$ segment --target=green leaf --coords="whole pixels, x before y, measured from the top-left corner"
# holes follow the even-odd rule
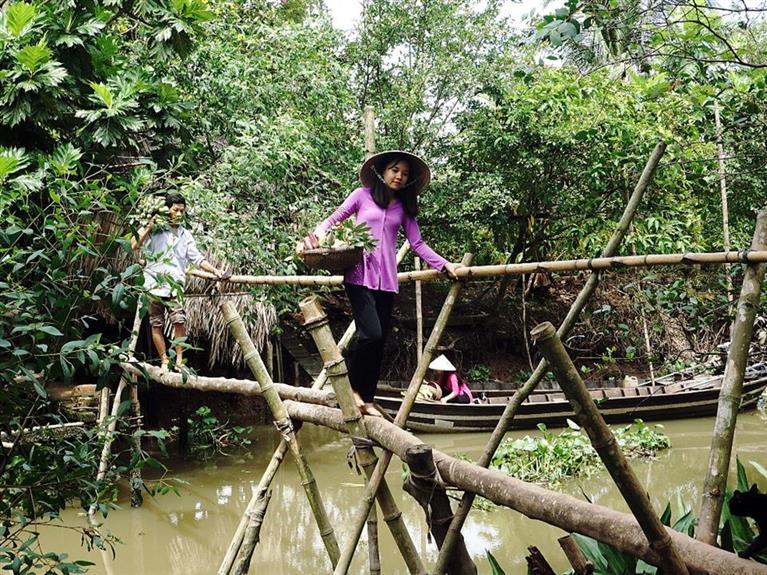
[[[59,337],[63,336],[64,334],[54,326],[50,325],[44,325],[39,328],[39,331],[43,332],[52,336]]]
[[[30,72],[34,73],[50,60],[51,55],[51,51],[41,40],[38,44],[27,46],[17,52],[15,56],[18,63]]]
[[[14,37],[18,38],[25,34],[30,29],[34,23],[36,15],[36,10],[34,5],[24,2],[17,2],[7,7],[5,11],[5,27]]]
[[[736,455],[737,481],[737,489],[740,491],[749,491],[749,484],[746,472],[744,467]]]
[[[498,562],[489,550],[486,550],[486,555],[489,563],[490,563],[492,571],[491,570],[491,575],[505,575],[505,571],[501,567]]]
[[[113,97],[111,92],[108,86],[102,83],[90,82],[90,86],[94,91],[94,93],[98,98],[104,104],[106,108],[112,108],[113,104]]]

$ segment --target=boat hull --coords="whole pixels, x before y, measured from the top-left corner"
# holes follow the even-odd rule
[[[721,380],[716,384],[701,388],[696,383],[687,389],[681,382],[668,386],[600,389],[591,391],[606,421],[610,423],[629,423],[637,419],[648,421],[701,417],[715,415],[717,410]],[[429,401],[416,401],[407,422],[407,427],[412,430],[426,432],[469,432],[490,431],[494,429],[513,393],[490,398],[490,403],[470,404],[445,404]],[[512,423],[511,429],[531,429],[542,423],[549,427],[564,427],[568,419],[574,419],[573,410],[562,392],[539,392],[533,394],[521,404]],[[754,407],[767,384],[767,376],[744,382],[741,409]],[[388,413],[394,417],[402,402],[402,396],[378,395],[375,400]]]

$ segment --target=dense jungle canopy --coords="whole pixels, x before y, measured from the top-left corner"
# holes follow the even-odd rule
[[[552,2],[522,26],[508,20],[501,0],[364,0],[361,19],[349,33],[335,29],[322,0],[87,0],[0,0],[0,429],[6,431],[52,420],[45,385],[81,374],[103,384],[112,380],[141,289],[141,268],[129,260],[129,240],[139,224],[131,218],[142,196],[176,190],[186,195],[190,208],[190,226],[212,259],[241,274],[290,274],[307,272],[293,254],[295,242],[355,188],[363,150],[362,109],[373,106],[377,120],[376,147],[415,150],[433,165],[434,181],[422,198],[421,228],[432,246],[455,261],[470,250],[477,265],[597,255],[614,228],[629,193],[658,139],[669,147],[625,246],[624,254],[722,250],[722,207],[714,106],[719,108],[732,248],[748,247],[756,211],[767,203],[767,152],[764,135],[767,112],[765,7],[751,3],[621,0]],[[59,557],[35,558],[37,546],[17,547],[31,535],[29,522],[51,519],[67,500],[107,500],[109,491],[91,481],[96,452],[87,441],[77,447],[49,445],[0,455],[1,514],[0,565],[41,560],[56,566]],[[726,322],[724,275],[714,270],[695,285],[666,280],[649,284],[640,303],[647,308],[683,314],[692,325],[716,331]],[[295,311],[295,288],[254,289],[256,300],[284,314]]]

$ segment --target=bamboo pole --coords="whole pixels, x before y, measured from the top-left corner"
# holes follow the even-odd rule
[[[259,539],[261,529],[271,495],[271,491],[267,490],[260,493],[258,497],[257,502],[250,514],[246,531],[243,538],[243,543],[240,549],[233,571],[234,575],[247,575],[250,565],[251,558]]]
[[[395,424],[400,427],[404,426],[414,403],[418,391],[446,326],[454,305],[462,288],[462,283],[456,281],[451,287],[425,347],[422,357],[411,380],[395,419]],[[378,490],[392,457],[391,452],[384,450],[364,490],[362,503],[353,521],[353,528],[351,540],[345,548],[334,573],[338,575],[346,575],[368,514],[373,500],[372,495]],[[472,260],[472,254],[466,253],[461,261],[462,265],[469,266]]]
[[[415,285],[416,324],[416,359],[418,364],[421,359],[423,347],[423,324],[422,301],[422,295],[421,282],[416,280]],[[421,262],[419,257],[415,257],[414,264],[415,271],[421,271]]]
[[[729,217],[728,200],[724,159],[724,153],[722,143],[722,127],[720,118],[718,101],[715,99],[713,108],[715,120],[716,134],[716,142],[718,157],[718,167],[720,187],[722,217],[723,247],[725,251],[730,251]],[[733,289],[729,263],[725,267],[726,285],[728,301],[733,302]]]
[[[376,149],[375,142],[375,128],[374,124],[375,120],[374,114],[374,110],[372,106],[365,106],[364,111],[364,132],[365,154],[365,160],[366,160],[375,154]]]
[[[381,575],[380,549],[378,535],[378,526],[377,511],[375,505],[373,505],[366,523],[368,538],[368,553],[369,571],[370,575]]]
[[[688,570],[678,553],[670,537],[653,509],[648,495],[636,476],[624,455],[615,437],[605,421],[568,355],[554,326],[548,321],[537,326],[530,332],[549,364],[555,376],[572,407],[578,424],[585,429],[591,442],[646,536],[651,548],[658,554],[664,572],[675,575],[687,575]]]
[[[110,418],[106,429],[103,434],[104,439],[96,481],[99,482],[104,480],[108,467],[112,444],[117,424],[118,414],[122,393],[132,380],[129,372],[123,369],[114,398]],[[140,302],[136,308],[127,352],[129,357],[134,355],[141,323]],[[97,506],[97,500],[90,505],[88,512],[89,520],[93,523]],[[102,390],[100,410],[105,402],[108,404],[109,388],[105,386]],[[131,480],[132,504],[133,502],[134,482]],[[106,419],[101,419],[98,424],[103,425]]]
[[[636,556],[653,565],[659,565],[658,554],[649,547],[646,537],[633,516],[513,478],[499,471],[486,469],[466,461],[451,457],[434,449],[433,453],[435,464],[445,484],[461,490],[474,492],[498,505],[508,507],[530,518],[542,521],[570,533],[576,532],[610,544],[620,551]],[[767,575],[767,565],[739,558],[734,554],[698,541],[684,534],[666,530],[684,557],[690,571],[698,575]],[[420,439],[380,418],[365,418],[368,435],[385,449],[394,453],[403,460],[408,447],[424,443]],[[286,401],[285,405],[290,416],[294,419],[344,432],[345,426],[340,410],[326,407]]]
[[[281,440],[260,480],[258,485],[242,517],[228,548],[221,565],[217,571],[217,575],[228,575],[235,561],[239,562],[243,560],[244,556],[240,550],[246,545],[245,536],[249,532],[248,527],[253,518],[253,514],[258,506],[263,493],[267,491],[283,460],[288,450],[288,442]],[[255,548],[255,542],[252,546],[247,542],[250,551],[247,559],[249,563]]]
[[[748,352],[752,336],[754,319],[759,305],[761,288],[765,275],[765,265],[749,265],[746,270],[740,295],[720,393],[703,492],[698,528],[696,537],[700,540],[715,546],[730,462],[738,411],[741,400],[744,375],[748,358]],[[752,243],[752,249],[764,249],[767,244],[767,209],[759,211]]]
[[[652,181],[655,170],[665,150],[665,143],[659,142],[650,156],[636,185],[628,201],[618,224],[602,254],[605,257],[613,256],[631,227],[632,222],[646,190]],[[525,399],[531,394],[545,374],[547,369],[546,361],[542,360],[522,387],[518,389],[507,405],[492,434],[478,462],[481,467],[488,467],[507,431],[511,426],[517,411]],[[450,526],[447,538],[440,552],[433,573],[440,575],[444,572],[449,562],[451,553],[461,529],[472,507],[475,496],[470,492],[466,492]],[[560,337],[564,337],[571,330],[580,314],[601,280],[600,273],[592,273],[570,308],[558,331]]]
[[[245,361],[258,381],[255,385],[260,387],[274,419],[275,424],[288,445],[295,462],[311,508],[332,565],[336,565],[340,552],[333,529],[323,505],[320,492],[312,472],[302,450],[291,421],[268,373],[235,308],[229,303],[223,303],[222,308],[226,323],[243,351]]]
[[[676,265],[707,265],[731,263],[767,263],[767,251],[755,251],[743,250],[739,251],[668,254],[648,254],[644,255],[589,258],[553,261],[527,262],[514,264],[475,266],[460,269],[456,271],[457,278],[469,280],[507,275],[520,275],[536,273],[558,273],[582,271],[597,271],[630,267],[646,268]],[[257,276],[239,275],[230,277],[227,282],[258,285],[340,286],[343,282],[343,276]],[[398,282],[402,284],[418,281],[424,282],[437,281],[444,278],[443,273],[430,269],[421,271],[402,272],[398,273]],[[215,276],[195,269],[190,274],[203,279],[214,280]]]
[[[327,316],[321,308],[316,297],[311,296],[300,302],[306,328],[312,336],[323,360],[327,372],[347,424],[347,432],[353,440],[355,454],[366,476],[371,477],[378,461],[372,446],[369,442],[363,418],[355,403],[346,365],[330,330]],[[424,568],[387,483],[384,478],[373,494],[378,501],[386,523],[410,572],[415,573],[424,573]],[[370,508],[374,507],[371,495],[365,520],[370,516]]]
[[[573,568],[574,575],[593,575],[594,571],[594,564],[588,561],[570,535],[567,535],[557,540],[565,555]]]
[[[249,519],[249,515],[256,506],[259,490],[268,488],[282,461],[287,450],[287,444],[283,438],[274,453],[267,469],[262,478],[259,489],[254,493],[242,517],[216,575],[228,575],[243,540]],[[355,325],[353,320],[339,341],[338,346],[340,350],[345,350],[355,332]],[[310,389],[318,391],[322,389],[327,381],[327,371],[324,367]],[[410,248],[410,243],[406,240],[397,252],[397,264],[401,263]],[[280,397],[286,398],[284,395]]]

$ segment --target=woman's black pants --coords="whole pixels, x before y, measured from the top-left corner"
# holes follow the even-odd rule
[[[346,360],[351,386],[362,398],[364,402],[372,402],[375,394],[380,375],[385,343],[390,329],[395,293],[372,289],[352,284],[344,284],[346,292],[350,301],[356,326],[356,335],[348,349]]]

